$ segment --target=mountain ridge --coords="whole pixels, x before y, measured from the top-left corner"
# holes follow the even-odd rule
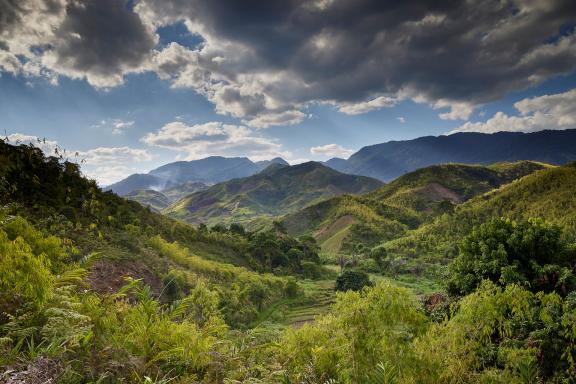
[[[325,164],[341,172],[372,177],[388,182],[406,173],[435,164],[455,163],[474,164],[489,164],[505,161],[533,160],[555,165],[561,165],[576,159],[576,128],[565,130],[547,130],[530,133],[510,132],[483,133],[469,132],[437,136],[424,136],[412,140],[392,141],[364,147],[345,160],[336,158],[328,160]]]
[[[226,221],[246,221],[260,216],[269,217],[279,216],[285,212],[293,211],[311,203],[325,198],[347,193],[365,193],[373,190],[382,185],[380,181],[368,177],[344,174],[316,162],[309,162],[291,166],[285,166],[273,164],[260,173],[244,178],[235,179],[215,185],[204,191],[197,192],[177,202],[163,211],[170,216],[193,223],[210,222],[215,220]]]
[[[126,195],[139,190],[150,190],[161,191],[179,186],[186,183],[202,183],[210,185],[240,177],[248,177],[261,171],[272,164],[278,164],[289,165],[284,159],[277,157],[273,159],[254,162],[246,157],[234,157],[210,156],[202,159],[187,161],[178,161],[162,165],[144,174],[133,174],[105,188],[121,195]]]

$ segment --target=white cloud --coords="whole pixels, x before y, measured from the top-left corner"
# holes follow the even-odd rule
[[[407,120],[403,117],[399,117],[395,118],[401,123],[404,124],[406,121]]]
[[[112,126],[113,124],[114,129],[112,131],[113,134],[120,134],[124,132],[127,129],[133,126],[135,122],[134,121],[130,121],[114,120]]]
[[[127,147],[99,147],[84,151],[66,151],[60,147],[57,141],[44,139],[39,138],[35,136],[18,133],[7,135],[8,142],[13,145],[24,144],[32,144],[41,149],[47,156],[62,156],[70,161],[80,163],[83,172],[88,176],[93,178],[101,185],[107,185],[119,180],[137,171],[134,165],[152,160],[154,156],[144,149],[138,149]]]
[[[334,157],[347,158],[352,155],[356,151],[349,149],[347,149],[337,144],[326,144],[326,145],[314,147],[310,148],[310,154],[320,155],[328,157]]]
[[[106,186],[114,183],[125,178],[129,175],[138,172],[138,168],[122,165],[113,165],[111,166],[101,166],[85,168],[84,173],[89,177],[96,180],[101,186]]]
[[[503,112],[498,112],[492,117],[484,122],[468,122],[455,129],[450,133],[461,132],[477,132],[492,133],[501,131],[522,132],[532,132],[545,129],[558,130],[576,128],[576,88],[567,92],[524,99],[515,103],[514,106],[519,113],[519,116],[510,116]]]
[[[112,134],[117,135],[124,133],[124,131],[134,126],[135,122],[134,121],[118,119],[113,119],[109,120],[103,120],[98,123],[92,126],[98,128],[110,129]]]
[[[179,121],[166,124],[157,131],[144,136],[141,141],[149,145],[179,151],[185,153],[184,159],[196,159],[214,155],[227,156],[246,156],[254,160],[268,159],[279,156],[284,157],[291,157],[291,152],[283,151],[281,145],[274,140],[257,135],[247,126],[224,124],[220,122],[210,122],[202,124],[188,125]]]
[[[151,160],[155,157],[143,149],[136,149],[128,147],[99,147],[85,151],[80,151],[79,156],[85,160],[88,165],[99,165],[124,164],[128,162],[142,162]]]
[[[381,96],[375,98],[368,101],[356,103],[334,103],[338,108],[340,112],[350,115],[354,115],[363,114],[375,110],[387,107],[393,107],[398,103],[398,99],[394,97]]]
[[[457,7],[444,6],[439,2],[420,2],[416,8],[409,2],[396,2],[386,7],[386,12],[374,12],[377,1],[362,2],[325,0],[282,2],[271,8],[264,2],[254,2],[250,9],[255,18],[243,18],[246,7],[233,2],[224,6],[220,1],[140,0],[132,8],[117,0],[14,0],[0,2],[0,72],[27,77],[40,77],[56,85],[60,76],[84,80],[98,89],[122,85],[126,75],[153,72],[176,88],[191,88],[211,102],[217,113],[231,116],[253,128],[298,124],[308,117],[306,108],[316,103],[331,104],[343,113],[354,115],[393,106],[400,100],[411,99],[441,109],[439,117],[448,120],[467,120],[476,107],[501,98],[510,92],[532,86],[555,75],[572,73],[576,67],[576,33],[569,31],[566,36],[558,37],[559,27],[573,21],[575,14],[570,0],[514,2],[516,12],[511,12],[508,3],[464,2]],[[191,48],[174,43],[159,48],[158,28],[181,23],[203,42]]]

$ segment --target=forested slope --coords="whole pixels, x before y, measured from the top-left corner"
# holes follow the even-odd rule
[[[283,221],[290,234],[313,234],[326,252],[338,253],[343,246],[345,250],[351,243],[360,242],[366,245],[374,245],[382,241],[390,240],[400,237],[408,231],[417,228],[443,213],[450,212],[458,205],[472,197],[489,191],[523,176],[551,166],[529,160],[511,163],[500,163],[490,166],[479,166],[456,164],[447,164],[428,167],[409,173],[378,189],[363,196],[342,196],[327,200],[285,217]]]

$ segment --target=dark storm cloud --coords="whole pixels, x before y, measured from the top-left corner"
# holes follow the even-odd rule
[[[138,16],[126,8],[126,2],[115,0],[85,0],[71,3],[66,7],[66,17],[56,34],[60,40],[55,49],[57,60],[56,65],[79,73],[89,73],[93,76],[106,77],[112,74],[122,74],[129,69],[137,69],[146,60],[155,44],[154,36],[145,27]]]
[[[237,60],[232,59],[231,68],[219,67],[222,72],[233,69],[254,73],[265,71],[288,71],[307,86],[291,94],[300,102],[312,100],[334,100],[338,102],[357,102],[378,94],[402,94],[432,102],[439,100],[477,104],[500,98],[507,92],[530,85],[548,76],[574,70],[576,61],[573,33],[559,40],[560,28],[576,20],[576,2],[572,0],[512,1],[426,1],[422,0],[388,1],[373,0],[293,1],[272,0],[256,1],[215,0],[211,1],[147,0],[142,5],[163,20],[187,20],[190,27],[207,36],[209,41],[229,42],[251,50],[250,65],[245,67]],[[283,94],[272,95],[282,100]],[[233,58],[234,53],[229,50],[228,57]]]
[[[31,62],[35,65],[21,68],[24,75],[44,75],[48,73],[52,76],[63,75],[75,78],[85,78],[94,86],[113,86],[121,83],[123,75],[129,72],[142,70],[156,43],[154,31],[146,28],[138,16],[129,9],[126,0],[0,0],[0,43],[0,48],[11,55],[13,61],[17,54],[21,59],[22,63]]]
[[[332,104],[345,113],[361,113],[374,109],[395,105],[395,100],[406,98],[428,103],[436,108],[453,107],[452,112],[441,115],[447,118],[467,118],[475,105],[498,99],[509,92],[527,87],[554,75],[574,71],[576,64],[576,38],[573,27],[576,20],[576,0],[445,0],[439,1],[417,0],[139,0],[133,9],[123,0],[0,0],[0,55],[0,68],[14,68],[19,56],[36,63],[28,69],[34,76],[45,71],[74,78],[84,78],[97,87],[109,87],[121,84],[125,73],[153,71],[177,87],[192,87],[214,103],[218,112],[233,115],[254,126],[297,123],[305,117],[305,106],[315,102]],[[191,49],[174,43],[157,47],[155,33],[158,27],[183,23],[205,43]]]

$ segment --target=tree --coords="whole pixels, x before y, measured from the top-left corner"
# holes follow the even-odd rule
[[[467,294],[473,292],[479,285],[484,278],[503,285],[514,283],[530,287],[532,291],[555,291],[565,294],[574,288],[575,284],[574,278],[569,267],[568,247],[561,239],[561,232],[559,228],[546,223],[540,219],[532,219],[518,223],[509,219],[501,218],[491,220],[473,229],[471,234],[464,239],[460,246],[460,254],[450,266],[451,277],[448,283],[448,291],[452,294]]]
[[[229,232],[243,236],[246,234],[245,228],[240,224],[236,223],[232,223],[229,227]]]
[[[370,251],[370,257],[375,261],[378,266],[382,269],[388,256],[386,249],[383,247],[376,247]]]
[[[372,286],[372,284],[367,273],[360,271],[349,270],[344,272],[337,278],[335,287],[336,291],[349,291],[347,290],[359,291],[363,288],[368,286]]]

